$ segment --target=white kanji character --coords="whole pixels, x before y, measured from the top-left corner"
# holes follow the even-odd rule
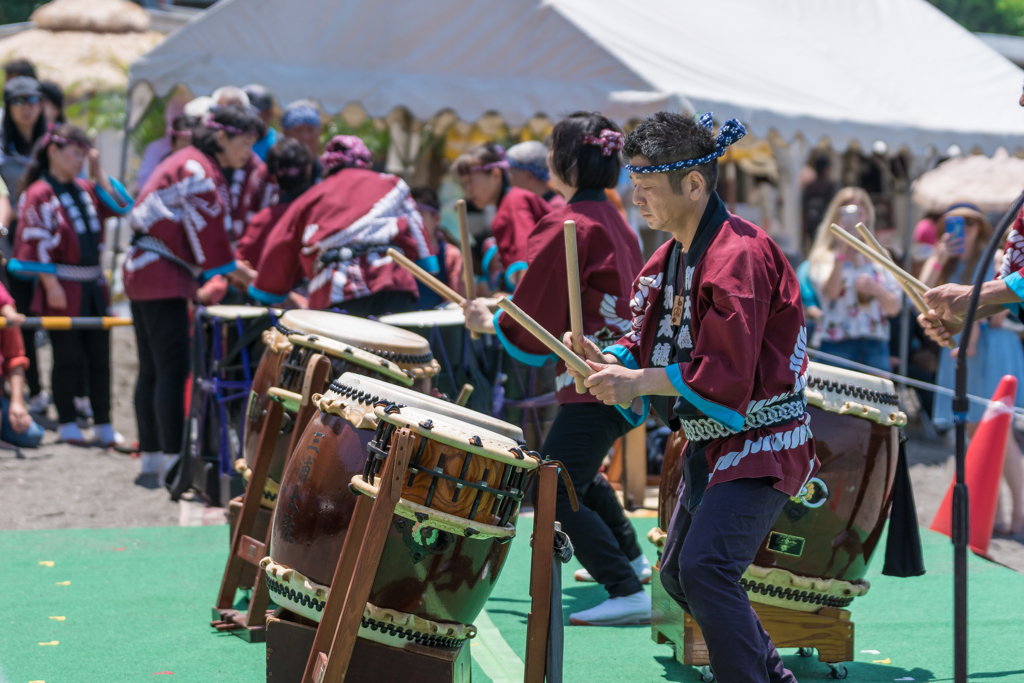
[[[664,292],[664,306],[665,310],[670,310],[673,308],[674,298],[674,289],[672,285],[666,285]]]
[[[661,320],[657,334],[658,337],[664,337],[671,338],[673,333],[672,330],[671,314],[666,314]]]
[[[685,273],[685,286],[687,290],[692,289],[692,281],[695,267],[691,267],[687,266]]]
[[[687,320],[691,318],[691,302],[689,298],[684,299],[684,306],[683,319]]]
[[[680,330],[677,340],[677,346],[681,349],[693,348],[692,338],[691,337],[689,325],[683,325]]]
[[[671,349],[670,345],[667,343],[662,343],[655,346],[651,359],[652,365],[663,367],[667,366]]]

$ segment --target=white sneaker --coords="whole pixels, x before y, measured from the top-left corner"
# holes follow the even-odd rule
[[[45,390],[41,390],[36,396],[32,397],[28,404],[27,410],[31,413],[45,414],[47,409],[52,402],[51,394]]]
[[[650,583],[652,572],[652,568],[649,562],[645,556],[642,554],[630,562],[640,582],[645,585]],[[593,576],[585,569],[581,569],[574,572],[574,577],[577,582],[595,582]]]
[[[651,598],[644,590],[625,597],[610,598],[596,607],[570,615],[570,624],[588,626],[625,625],[636,625],[649,624],[651,620]]]
[[[126,443],[125,437],[115,430],[109,422],[105,424],[97,425],[93,425],[93,435],[95,440],[99,442],[99,445],[103,447],[122,446]]]
[[[68,443],[77,445],[81,445],[85,444],[86,440],[84,435],[79,427],[75,422],[60,424],[58,431],[58,438],[60,442]]]

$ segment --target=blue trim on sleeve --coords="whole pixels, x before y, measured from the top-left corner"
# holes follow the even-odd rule
[[[511,275],[517,272],[527,270],[527,263],[524,261],[517,261],[507,267],[504,276],[504,281],[510,292],[515,290],[515,286],[510,279]]]
[[[535,367],[541,367],[550,360],[558,358],[554,353],[543,355],[529,353],[514,345],[501,331],[499,325],[499,318],[503,312],[500,308],[494,315],[493,322],[495,333],[502,345],[516,361]]]
[[[695,392],[686,384],[682,378],[678,363],[665,369],[670,381],[679,394],[705,415],[719,423],[735,431],[741,431],[745,422],[745,418],[737,412],[706,399]]]
[[[204,282],[217,275],[223,275],[234,271],[237,269],[237,265],[233,260],[227,264],[203,272],[201,277]]]
[[[248,296],[253,299],[261,303],[268,304],[277,304],[286,300],[287,295],[279,295],[273,294],[256,289],[251,283],[248,289]]]
[[[639,368],[632,354],[626,348],[619,344],[615,344],[605,348],[602,352],[611,354],[618,358],[623,365],[629,369],[638,370]]]
[[[118,215],[125,215],[134,207],[134,199],[127,192],[123,185],[115,178],[107,176],[113,188],[125,204],[124,206],[117,203],[99,184],[95,185],[95,190],[98,198],[113,212]]]
[[[8,260],[8,271],[18,279],[27,280],[35,279],[39,274],[56,274],[56,268],[55,264],[49,263],[44,263],[14,259]]]
[[[438,259],[436,255],[432,255],[425,258],[415,261],[416,264],[425,270],[430,273],[436,273],[440,271],[440,267]]]
[[[498,251],[498,249],[496,245],[489,248],[482,258],[482,273],[485,279],[488,277],[491,262]]]
[[[1014,272],[1003,280],[1009,288],[1018,298],[1024,301],[1024,279],[1019,272]],[[1014,302],[1002,305],[1015,313],[1019,313],[1021,309],[1021,302]]]

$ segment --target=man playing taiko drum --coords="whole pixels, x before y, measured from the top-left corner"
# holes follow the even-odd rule
[[[789,498],[798,494],[818,467],[806,411],[806,337],[797,278],[783,253],[763,230],[729,213],[716,193],[717,158],[746,131],[735,119],[725,123],[716,139],[710,113],[698,120],[664,111],[646,119],[626,140],[624,150],[634,187],[633,201],[651,228],[668,232],[673,238],[655,252],[634,283],[632,330],[603,354],[589,340],[582,339],[587,360],[597,372],[584,382],[596,397],[609,405],[633,405],[622,413],[635,424],[642,424],[651,406],[674,428],[682,427],[688,439],[683,489],[668,529],[660,566],[664,587],[697,622],[706,640],[713,672],[721,683],[796,680],[786,668],[738,581]]]

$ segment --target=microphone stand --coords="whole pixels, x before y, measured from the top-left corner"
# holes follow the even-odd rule
[[[955,418],[956,456],[956,471],[952,505],[952,541],[954,550],[954,683],[968,683],[967,654],[968,631],[967,574],[967,552],[969,537],[969,496],[965,480],[966,424],[969,407],[967,395],[967,362],[966,353],[958,353],[956,368],[955,397],[953,401],[953,411]],[[1023,192],[1003,216],[976,268],[972,291],[959,345],[960,350],[968,348],[979,302],[980,292],[987,270],[987,264],[992,263],[996,252],[1003,243],[1002,237],[1024,203]]]

